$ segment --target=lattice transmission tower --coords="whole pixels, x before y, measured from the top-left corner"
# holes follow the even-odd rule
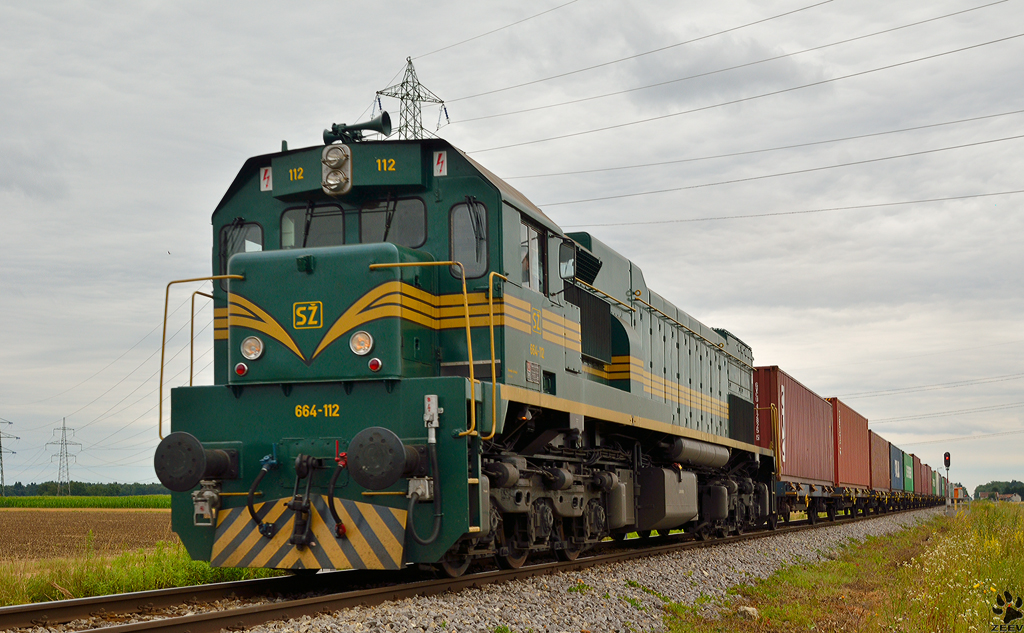
[[[64,494],[70,495],[69,458],[75,458],[75,455],[69,455],[68,450],[68,446],[76,446],[81,447],[81,443],[68,440],[68,431],[74,434],[74,429],[68,429],[66,426],[66,417],[62,422],[60,429],[61,437],[60,441],[52,441],[46,444],[47,446],[54,445],[59,445],[59,455],[52,456],[52,460],[56,458],[59,460],[59,466],[57,488],[57,495],[61,497],[63,489]],[[54,429],[55,434],[59,429]]]
[[[4,459],[3,457],[5,453],[16,454],[16,452],[3,448],[3,439],[19,439],[21,438],[0,431],[0,496],[5,496],[4,463]],[[14,424],[7,420],[0,418],[0,424]]]
[[[444,101],[420,83],[410,57],[408,57],[404,76],[401,82],[377,92],[378,100],[380,96],[392,97],[401,100],[400,120],[397,132],[399,139],[424,139],[424,132],[422,122],[422,104],[439,104],[444,110]]]

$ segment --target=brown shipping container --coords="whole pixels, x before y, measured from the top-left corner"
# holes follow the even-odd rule
[[[877,434],[869,430],[870,448],[871,479],[870,486],[873,490],[886,491],[890,490],[890,469],[889,465],[890,451],[889,442]]]
[[[920,493],[923,489],[923,478],[924,474],[921,460],[915,455],[911,454],[914,471],[914,493]]]
[[[851,487],[869,487],[871,483],[870,454],[870,446],[868,432],[868,420],[837,398],[827,398],[833,409],[834,463],[834,482],[836,486]]]
[[[761,447],[774,448],[771,406],[777,410],[779,445],[776,451],[779,463],[777,468],[779,479],[826,485],[832,485],[835,473],[832,407],[828,402],[775,366],[754,368],[754,402],[757,418],[755,429],[755,443]]]

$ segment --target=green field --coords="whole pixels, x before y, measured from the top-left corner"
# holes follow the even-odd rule
[[[171,495],[146,495],[142,496],[38,496],[12,497],[0,497],[0,508],[43,508],[78,509],[170,509]]]

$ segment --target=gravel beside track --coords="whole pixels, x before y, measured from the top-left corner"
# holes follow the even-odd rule
[[[781,567],[820,560],[830,552],[848,543],[899,531],[940,513],[942,509],[927,509],[784,535],[714,547],[684,551],[570,573],[563,573],[487,586],[446,595],[403,600],[374,607],[343,610],[333,614],[272,623],[249,630],[253,633],[337,633],[376,631],[452,633],[490,631],[502,626],[517,632],[559,632],[662,631],[665,600],[691,605],[703,596],[715,599],[725,596],[727,588],[765,578]]]

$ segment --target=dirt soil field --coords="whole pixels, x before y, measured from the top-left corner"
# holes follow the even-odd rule
[[[170,530],[170,510],[119,510],[33,509],[0,509],[0,560],[30,560],[68,558],[86,554],[89,540],[88,533],[92,532],[92,550],[96,555],[105,556],[116,555],[125,551],[154,547],[158,541],[177,542],[177,537]]]

